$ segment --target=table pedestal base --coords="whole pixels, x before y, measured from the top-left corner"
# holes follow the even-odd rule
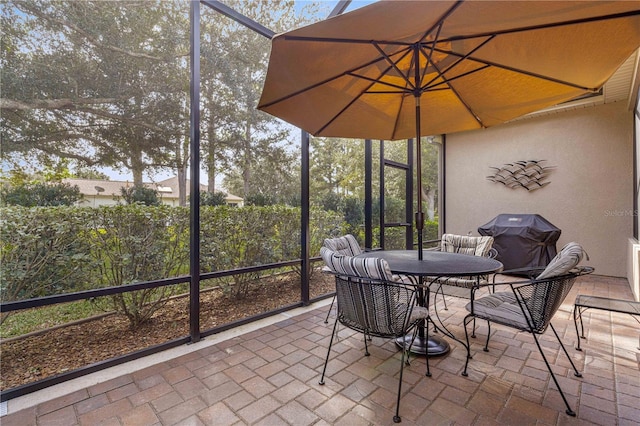
[[[428,352],[429,356],[434,356],[443,355],[449,352],[450,346],[446,340],[437,335],[430,335],[428,340],[423,336],[417,335],[409,350],[415,354],[424,355]],[[404,347],[404,341],[408,346],[411,342],[412,335],[407,335],[396,339],[396,343],[400,348]]]

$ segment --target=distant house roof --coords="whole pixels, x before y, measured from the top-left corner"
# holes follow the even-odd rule
[[[67,178],[62,181],[69,184],[72,186],[77,186],[82,194],[94,196],[94,195],[109,196],[121,196],[121,188],[133,186],[133,183],[126,181],[109,181],[94,179],[83,179]]]
[[[73,186],[77,186],[82,194],[86,196],[105,196],[110,197],[117,196],[121,196],[121,187],[127,188],[133,186],[133,183],[129,181],[112,181],[93,179],[81,179],[69,178],[62,181]],[[144,186],[158,191],[159,195],[164,198],[179,198],[178,180],[177,175],[173,177],[156,183],[145,182]],[[240,203],[244,200],[240,197],[230,194],[225,191],[220,191],[225,193],[227,202],[236,203]],[[186,181],[186,196],[188,197],[190,193],[190,180]],[[201,191],[207,191],[207,185],[200,185]]]
[[[176,176],[160,181],[155,184],[156,188],[160,193],[165,194],[166,192],[160,189],[167,188],[171,190],[171,193],[178,194],[178,178],[179,177]],[[241,202],[244,200],[242,198],[235,195],[229,193],[223,190],[219,191],[226,194],[226,200],[229,202]],[[190,181],[188,178],[186,181],[186,195],[189,196],[190,194]],[[207,185],[202,185],[201,183],[200,188],[201,191],[207,191],[208,187]]]

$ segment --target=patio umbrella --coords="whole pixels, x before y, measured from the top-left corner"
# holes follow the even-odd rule
[[[586,94],[598,92],[606,81],[640,44],[640,2],[556,1],[381,1],[348,13],[273,37],[269,66],[258,108],[299,127],[316,136],[392,140],[416,138],[417,188],[418,198],[416,220],[420,258],[424,217],[422,210],[420,136],[442,134],[489,127]]]

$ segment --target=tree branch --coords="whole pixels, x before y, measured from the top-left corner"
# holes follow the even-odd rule
[[[38,100],[22,101],[5,98],[0,98],[0,110],[22,110],[45,109],[54,109],[73,108],[79,105],[92,105],[113,103],[121,99],[115,98],[96,98],[92,99],[82,98],[74,99],[66,98],[46,100]]]
[[[18,4],[25,12],[30,13],[40,18],[68,28],[74,31],[83,37],[95,46],[136,58],[142,58],[157,61],[163,61],[166,59],[142,53],[134,52],[126,50],[110,45],[102,43],[95,37],[80,27],[67,20],[55,18],[48,14],[43,13],[36,8],[33,8],[23,3]]]

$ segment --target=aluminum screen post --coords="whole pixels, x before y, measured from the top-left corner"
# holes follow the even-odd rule
[[[200,311],[199,285],[200,281],[200,187],[199,177],[200,161],[199,155],[200,149],[200,2],[191,0],[190,17],[190,112],[190,151],[191,157],[190,172],[191,176],[190,189],[190,299],[189,320],[191,344],[201,340],[199,315]]]
[[[372,249],[373,241],[372,218],[373,201],[372,192],[372,171],[373,167],[372,154],[372,139],[366,139],[365,142],[365,207],[364,211],[365,225],[365,249]]]
[[[310,261],[309,257],[310,251],[309,239],[310,226],[309,228],[310,216],[309,186],[310,178],[309,174],[310,168],[310,152],[310,135],[305,131],[301,129],[301,235],[301,300],[304,306],[309,305],[310,297],[310,290],[309,275]]]

